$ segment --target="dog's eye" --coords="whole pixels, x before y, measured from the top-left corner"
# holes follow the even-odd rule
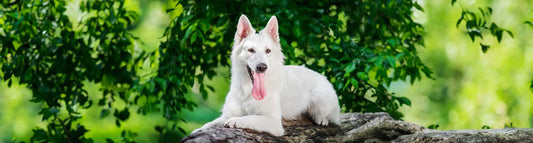
[[[270,49],[266,49],[266,51],[265,51],[267,54],[271,52],[271,50]]]
[[[250,48],[247,50],[252,53],[255,53],[254,49]]]

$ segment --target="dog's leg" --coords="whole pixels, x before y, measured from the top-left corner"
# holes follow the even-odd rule
[[[266,115],[247,115],[249,116],[238,117],[234,117],[230,118],[224,123],[226,127],[239,128],[247,128],[270,133],[276,136],[281,136],[284,134],[284,130],[282,126],[281,120],[281,116],[277,117]]]
[[[279,96],[275,94],[271,94],[266,96],[272,98],[268,99],[264,99],[262,104],[257,104],[258,107],[248,107],[251,108],[255,108],[254,114],[249,115],[240,117],[232,117],[225,121],[224,125],[227,127],[238,128],[247,128],[270,133],[276,136],[281,136],[285,133],[282,125],[281,116],[281,108],[280,103]]]
[[[315,87],[311,93],[311,103],[308,112],[311,117],[317,125],[327,126],[330,122],[338,125],[340,122],[340,109],[335,91],[329,83],[324,83],[316,87]]]

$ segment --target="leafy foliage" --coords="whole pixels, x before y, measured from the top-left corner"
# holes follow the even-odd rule
[[[459,27],[460,24],[464,22],[465,23],[467,32],[473,42],[475,42],[476,37],[482,39],[486,30],[491,35],[496,37],[499,43],[501,42],[504,32],[508,33],[510,37],[514,37],[512,32],[508,30],[501,28],[493,22],[488,22],[491,15],[493,11],[491,7],[482,8],[480,7],[478,8],[479,12],[478,13],[471,10],[467,10],[463,9],[461,16],[456,23],[456,27]],[[491,46],[481,43],[480,44],[483,53],[486,53]],[[454,3],[452,1],[452,6]]]
[[[483,39],[483,31],[489,31],[488,33],[493,36],[497,38],[498,42],[501,42],[504,32],[508,33],[511,38],[515,38],[514,37],[513,33],[509,30],[501,28],[496,24],[494,22],[490,22],[490,27],[488,20],[491,15],[493,11],[491,7],[486,7],[484,8],[478,7],[479,13],[476,13],[475,11],[463,9],[461,16],[456,23],[456,27],[459,27],[460,24],[464,22],[466,26],[467,32],[470,37],[472,42],[475,42],[476,37],[482,39]],[[491,46],[480,43],[481,48],[483,53],[486,53]],[[533,27],[533,23],[530,21],[525,21],[524,24],[528,24],[531,27]],[[452,7],[456,2],[456,0],[452,0]],[[533,80],[532,80],[530,88],[533,89]]]
[[[127,102],[127,89],[132,85],[137,77],[133,67],[133,41],[135,37],[128,32],[136,19],[136,14],[125,10],[123,1],[83,1],[80,9],[85,12],[94,14],[89,16],[75,29],[72,23],[65,14],[65,1],[59,0],[45,0],[43,1],[2,1],[1,10],[2,15],[0,20],[2,27],[0,34],[0,62],[2,66],[2,80],[8,81],[9,86],[16,80],[11,77],[17,77],[20,84],[24,84],[32,90],[33,97],[30,101],[46,103],[39,114],[43,115],[42,120],[48,123],[47,128],[43,129],[36,127],[31,142],[45,141],[58,142],[93,142],[83,136],[88,130],[82,125],[76,122],[82,117],[78,108],[85,109],[90,108],[93,104],[87,92],[83,87],[85,81],[93,82],[102,84],[103,96],[97,105],[111,107],[117,96]],[[127,119],[129,114],[116,111],[114,115],[121,121]]]

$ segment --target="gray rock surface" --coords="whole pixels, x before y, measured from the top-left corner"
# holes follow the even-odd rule
[[[285,121],[283,123],[285,131],[285,135],[281,137],[276,137],[270,134],[249,129],[224,128],[224,127],[206,129],[190,135],[184,138],[181,142],[283,142],[533,142],[533,128],[515,128],[495,129],[473,130],[435,130],[427,129],[419,125],[407,122],[396,120],[386,113],[346,113],[341,115],[341,126],[331,125],[325,127],[316,125],[304,117],[297,120]]]

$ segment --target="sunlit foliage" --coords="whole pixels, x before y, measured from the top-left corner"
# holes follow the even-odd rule
[[[210,97],[209,92],[216,89],[205,81],[219,75],[214,68],[230,66],[229,55],[238,17],[242,14],[247,14],[255,27],[260,29],[273,14],[279,18],[281,43],[287,64],[304,65],[328,77],[336,89],[344,112],[374,112],[385,111],[400,120],[404,114],[398,111],[400,106],[412,104],[405,95],[397,96],[388,89],[391,83],[397,81],[414,82],[421,79],[430,79],[434,76],[428,67],[422,62],[417,50],[423,48],[426,29],[419,23],[413,21],[413,11],[425,11],[418,3],[410,0],[398,1],[379,0],[375,1],[248,1],[232,2],[180,1],[165,11],[172,16],[169,25],[161,36],[161,43],[156,51],[144,52],[138,49],[136,43],[144,42],[132,34],[131,30],[136,29],[138,15],[124,7],[125,0],[82,0],[78,8],[85,14],[80,21],[71,21],[66,15],[66,0],[5,0],[0,2],[0,82],[27,86],[32,92],[32,102],[44,104],[39,113],[47,126],[34,128],[31,142],[93,142],[85,136],[88,130],[79,120],[86,117],[82,110],[98,108],[102,119],[112,116],[116,119],[114,126],[121,127],[133,114],[144,115],[151,113],[160,113],[168,122],[152,128],[160,134],[160,141],[176,141],[186,132],[177,124],[187,122],[179,115],[186,109],[191,110],[197,105],[185,96],[197,88],[203,98]],[[492,34],[500,42],[505,32],[513,37],[513,33],[488,20],[493,11],[490,7],[477,10],[465,9],[456,24],[460,30],[463,22],[472,42]],[[141,133],[121,128],[122,142],[132,142]],[[101,93],[96,95],[98,100],[92,100],[85,88],[87,83],[97,84]],[[479,41],[483,52],[487,52],[489,45]],[[148,67],[150,72],[146,74],[140,70]],[[125,103],[124,107],[115,106],[118,102]],[[532,25],[530,20],[523,23]],[[439,128],[438,124],[429,127]]]

